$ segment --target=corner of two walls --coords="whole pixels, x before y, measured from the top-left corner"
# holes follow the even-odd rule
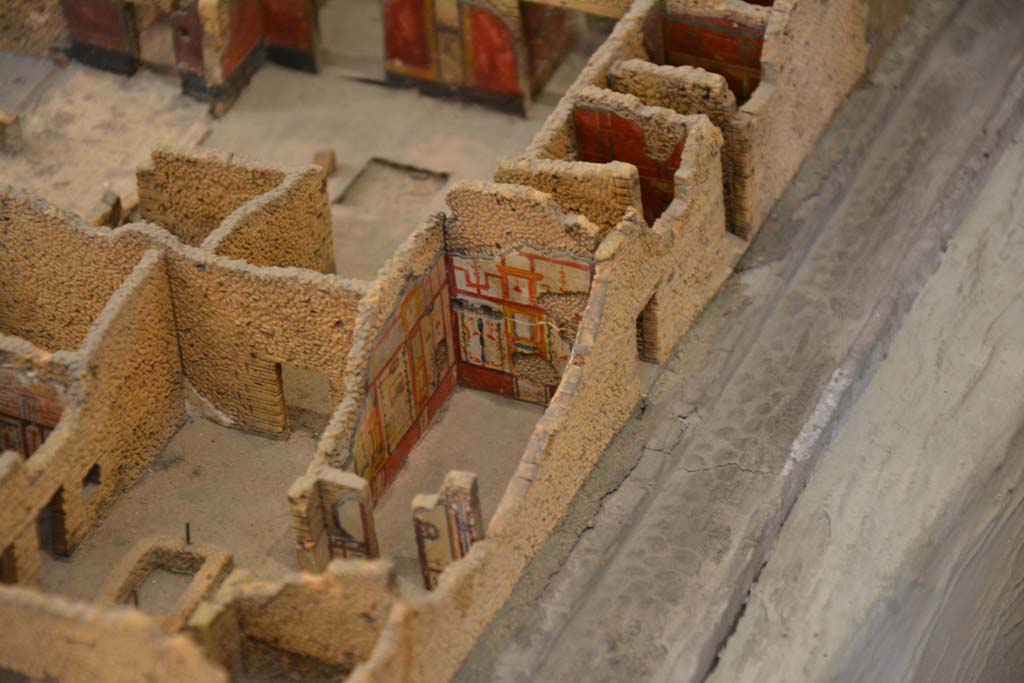
[[[151,617],[127,608],[109,608],[75,603],[55,595],[45,595],[18,587],[0,587],[0,622],[14,626],[0,629],[0,652],[4,652],[4,666],[33,678],[67,681],[71,683],[106,680],[145,680],[160,671],[161,680],[197,683],[227,683],[228,679],[224,671],[204,657],[201,648],[185,636],[165,634]],[[40,643],[49,643],[45,657],[40,656]]]
[[[137,169],[141,219],[161,226],[187,245],[197,247],[234,212],[248,202],[279,187],[285,178],[285,172],[246,160],[233,154],[201,149],[182,149],[171,147],[160,147],[152,151],[150,158]]]
[[[144,218],[161,224],[170,234],[157,229],[131,228],[166,249],[183,364],[190,388],[196,392],[213,417],[260,431],[281,432],[286,428],[286,411],[279,367],[285,363],[324,374],[330,379],[332,405],[343,397],[345,364],[359,303],[366,291],[365,284],[321,272],[330,269],[333,258],[330,217],[322,168],[307,167],[288,173],[224,153],[159,149],[139,172],[140,208]]]
[[[39,199],[11,188],[0,187],[0,221],[6,226],[1,238],[5,248],[0,253],[0,332],[19,336],[48,351],[78,349],[94,321],[113,293],[132,270],[141,254],[141,249],[112,249],[109,245],[108,232],[85,224],[80,218],[55,209]]]
[[[209,659],[226,668],[233,676],[246,670],[246,655],[250,645],[271,646],[281,651],[306,657],[347,672],[368,658],[375,645],[398,590],[393,565],[386,560],[357,562],[333,562],[320,574],[293,574],[281,581],[253,581],[243,569],[231,574],[212,599],[203,603],[190,619],[187,630],[200,645]]]
[[[248,201],[225,220],[220,227],[206,238],[203,247],[221,256],[244,261],[256,266],[301,268],[326,273],[334,272],[334,262],[331,217],[324,170],[318,166],[309,166],[285,176],[277,187]]]
[[[565,214],[551,195],[529,187],[496,183],[465,182],[453,187],[446,198],[452,214],[447,224],[445,246],[450,268],[450,290],[456,323],[460,385],[545,405],[555,392],[569,358],[581,314],[587,300],[593,268],[593,255],[604,230],[582,216]]]
[[[373,496],[379,495],[397,472],[409,451],[436,415],[455,385],[455,354],[444,247],[444,217],[437,214],[407,238],[382,269],[361,301],[354,321],[343,386],[345,393],[321,439],[306,485],[308,496],[316,497],[316,510],[330,509],[332,501],[319,501],[316,470],[321,466],[353,473],[370,483]],[[301,561],[313,539],[302,542],[311,529],[295,521]],[[295,509],[298,491],[292,489],[293,511],[299,521],[310,513]],[[318,537],[322,530],[322,523],[312,523]],[[322,567],[322,557],[312,565]]]

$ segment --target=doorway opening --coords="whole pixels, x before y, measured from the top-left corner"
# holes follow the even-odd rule
[[[99,491],[101,486],[101,468],[99,464],[94,464],[87,473],[83,479],[82,495],[84,504],[89,504]]]
[[[315,435],[321,434],[326,427],[331,415],[330,380],[326,375],[318,372],[282,363],[279,368],[287,414],[288,425],[292,429],[304,430]]]
[[[657,313],[658,309],[657,292],[655,292],[643,308],[636,320],[637,364],[637,370],[640,380],[642,393],[646,394],[654,382],[658,371],[657,346]]]
[[[147,67],[157,71],[172,73],[176,72],[176,53],[174,36],[175,28],[166,16],[157,16],[151,20],[149,24],[144,27],[140,26],[139,35],[139,56],[141,63]]]
[[[63,487],[60,487],[37,517],[37,531],[40,551],[53,557],[68,557],[69,553],[65,522],[65,509]]]
[[[5,584],[17,584],[17,566],[13,546],[8,546],[0,557],[0,583]]]

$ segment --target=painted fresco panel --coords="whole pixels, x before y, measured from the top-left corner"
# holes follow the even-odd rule
[[[72,40],[82,44],[93,45],[118,52],[130,52],[132,48],[123,9],[117,0],[62,0],[63,13],[68,25]]]
[[[314,47],[315,17],[310,15],[316,11],[308,0],[261,0],[263,12],[263,30],[265,42],[271,45],[287,47],[310,52]]]
[[[471,293],[481,297],[499,300],[503,297],[502,282],[502,275],[493,260],[487,259],[466,258],[453,255],[452,260],[456,291]]]
[[[394,449],[413,421],[413,407],[411,401],[411,386],[407,370],[407,355],[404,347],[385,369],[378,382],[380,396],[382,419],[389,448]]]
[[[442,256],[421,279],[410,284],[375,342],[370,355],[367,398],[352,441],[355,472],[370,481],[374,495],[380,494],[397,471],[401,461],[440,408],[453,385],[451,370],[455,362],[446,261]]]
[[[534,260],[534,269],[541,277],[538,281],[538,295],[544,293],[585,293],[589,291],[591,274],[589,264],[569,261],[538,258]]]
[[[260,4],[255,2],[235,2],[231,7],[229,45],[222,62],[223,75],[225,79],[231,76],[260,44],[263,35],[262,12]]]
[[[507,279],[506,279],[508,291],[507,299],[512,302],[523,305],[528,305],[536,302],[536,296],[534,292],[533,282],[534,278],[531,273],[514,270],[510,270],[507,274]]]
[[[356,474],[365,477],[372,476],[371,471],[375,464],[384,461],[386,454],[386,446],[377,395],[376,386],[371,386],[368,392],[367,401],[359,422],[361,428],[357,430],[353,446],[354,464],[354,470]]]
[[[486,368],[507,371],[509,355],[506,348],[505,341],[504,319],[502,317],[465,308],[461,308],[457,310],[459,323],[460,345],[463,361]]]
[[[384,24],[386,56],[390,67],[406,73],[425,72],[432,70],[434,61],[431,49],[431,42],[433,34],[433,3],[429,0],[389,0],[384,6],[383,16]]]
[[[446,476],[439,495],[417,495],[412,502],[414,527],[424,587],[430,590],[436,587],[440,575],[446,567],[466,555],[473,544],[483,537],[484,529],[475,474],[451,470]]]
[[[564,370],[572,346],[558,335],[558,326],[541,304],[543,294],[585,294],[589,291],[593,268],[590,261],[566,255],[549,255],[526,247],[495,257],[451,256],[453,296],[458,305],[458,330],[460,346],[460,382],[469,386],[542,403],[550,396],[554,385],[513,381],[524,379],[513,373],[524,354],[540,356],[559,374]],[[508,373],[503,380],[494,373]]]
[[[468,6],[469,20],[472,48],[472,68],[473,86],[483,90],[504,94],[521,94],[516,43],[514,35],[503,19],[487,9],[475,6]]]

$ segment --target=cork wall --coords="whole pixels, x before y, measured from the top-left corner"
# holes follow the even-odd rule
[[[130,608],[107,608],[79,603],[15,587],[0,587],[0,620],[18,627],[0,629],[0,652],[4,653],[0,666],[38,680],[50,679],[70,683],[93,683],[100,680],[116,683],[144,680],[156,675],[167,681],[189,681],[193,683],[228,683],[227,674],[204,657],[198,645],[181,635],[166,635],[152,618]],[[45,644],[45,657],[40,654],[40,644]]]
[[[568,359],[590,283],[593,252],[601,238],[601,229],[582,216],[565,215],[550,195],[524,186],[470,182],[455,186],[446,197],[453,214],[446,225],[445,246],[458,349],[459,384],[544,405],[554,393]]]
[[[306,269],[261,267],[186,245],[158,225],[132,224],[114,231],[91,228],[33,198],[9,190],[1,194],[3,253],[27,282],[4,279],[5,292],[28,285],[85,302],[71,312],[63,301],[22,312],[18,294],[4,296],[1,318],[14,321],[14,330],[39,329],[32,316],[49,321],[48,310],[65,323],[68,350],[52,352],[18,336],[0,335],[1,369],[14,380],[4,385],[4,395],[36,386],[21,380],[28,374],[58,391],[63,400],[60,413],[42,417],[45,396],[40,389],[27,405],[35,412],[21,417],[46,428],[28,460],[12,453],[5,455],[1,494],[8,503],[0,516],[0,552],[10,553],[12,581],[37,586],[40,555],[34,522],[45,508],[53,521],[51,538],[42,539],[54,555],[70,554],[91,528],[92,522],[142,473],[185,418],[186,388],[208,394],[217,415],[249,428],[281,431],[286,426],[277,363],[288,362],[333,376],[339,394],[355,310],[366,286]],[[323,264],[332,249],[323,245],[325,192],[321,170],[283,172],[242,163],[220,163],[218,179],[242,196],[246,179],[256,186],[253,199],[230,213],[213,231],[230,244],[234,229],[246,233],[235,245],[250,245],[267,259]],[[222,155],[196,153],[197,165],[179,150],[173,160],[182,167],[209,170]],[[267,176],[281,180],[267,193],[258,192]],[[33,280],[53,268],[57,284]],[[277,413],[267,416],[268,396],[277,402]],[[169,184],[165,197],[188,189]],[[271,368],[270,381],[256,371]],[[268,239],[267,248],[259,248],[258,238]]]
[[[189,151],[170,148],[160,148],[153,151],[149,163],[142,165],[137,172],[140,214],[143,220],[161,225],[187,245],[198,246],[234,211],[256,197],[277,188],[286,176],[282,171],[251,163],[234,155],[211,151]]]
[[[278,186],[248,201],[227,218],[203,243],[203,247],[219,255],[248,262],[254,265],[303,268],[320,272],[334,272],[334,265],[331,217],[324,170],[318,166],[310,166],[287,174]]]
[[[571,159],[580,157],[573,119],[576,92],[591,85],[637,96],[644,104],[670,109],[684,115],[705,114],[726,134],[724,172],[731,232],[750,240],[843,99],[867,68],[869,54],[875,54],[891,39],[907,5],[880,8],[864,0],[835,3],[798,3],[791,0],[778,0],[769,7],[736,0],[673,0],[663,3],[638,0],[618,23],[609,39],[597,50],[525,154],[528,158]]]
[[[160,628],[169,633],[175,633],[182,630],[193,613],[204,599],[211,597],[232,570],[233,560],[231,553],[217,546],[205,544],[192,544],[175,537],[146,537],[137,542],[112,570],[100,591],[97,602],[115,605],[126,605],[155,571],[166,571],[190,577],[190,581],[168,612],[160,615]]]
[[[696,67],[660,65],[637,59],[618,62],[612,66],[607,75],[608,87],[613,91],[636,96],[648,105],[664,108],[682,114],[705,114],[722,133],[724,138],[722,179],[726,200],[727,215],[730,225],[735,225],[734,208],[744,201],[746,190],[745,177],[739,170],[748,167],[745,157],[748,147],[744,136],[746,129],[737,125],[737,108],[735,96],[722,76]]]
[[[11,188],[0,188],[0,240],[4,248],[0,252],[0,332],[22,337],[45,349],[52,351],[77,348],[109,298],[132,269],[141,254],[141,249],[110,249],[103,233],[87,225],[80,219],[63,213]]]
[[[10,0],[0,4],[0,50],[16,52],[38,56],[46,56],[51,49],[64,47],[68,41],[67,27],[61,11],[60,0]]]
[[[584,216],[604,231],[612,229],[621,219],[628,209],[642,210],[638,172],[635,166],[615,161],[603,164],[578,163],[561,160],[520,157],[500,160],[494,179],[499,183],[525,185],[550,195],[563,212]]]
[[[322,272],[332,268],[331,222],[323,170],[313,166],[286,171],[261,165],[235,156],[207,150],[176,150],[156,149],[149,164],[138,170],[142,216],[163,226],[128,226],[125,230],[166,251],[185,378],[209,416],[226,423],[266,432],[283,432],[287,426],[280,366],[284,363],[323,374],[330,380],[332,405],[340,401],[344,391],[344,371],[359,302],[365,293],[365,284]]]
[[[359,563],[332,562],[321,575],[295,574],[282,581],[253,581],[243,570],[233,573],[212,599],[202,605],[189,622],[188,630],[201,645],[209,659],[221,665],[234,676],[303,676],[334,680],[344,676],[371,654],[398,589],[390,562],[378,560]]]

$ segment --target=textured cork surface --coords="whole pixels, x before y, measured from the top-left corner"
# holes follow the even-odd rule
[[[277,670],[328,672],[355,681],[433,681],[449,679],[556,526],[606,446],[641,403],[640,360],[665,361],[729,274],[726,227],[750,238],[868,62],[866,3],[859,0],[825,3],[779,0],[769,9],[731,0],[697,0],[687,3],[639,0],[631,5],[523,155],[502,163],[495,181],[460,181],[446,195],[450,216],[434,217],[408,239],[371,284],[333,275],[330,212],[322,168],[281,169],[210,151],[159,148],[137,174],[143,221],[111,232],[96,230],[13,191],[0,191],[0,254],[20,276],[0,286],[0,329],[6,362],[67,382],[70,401],[56,430],[28,462],[0,458],[0,495],[11,502],[0,513],[0,548],[15,548],[30,585],[39,581],[35,517],[57,500],[69,553],[121,490],[139,477],[184,419],[186,405],[234,428],[281,434],[288,428],[280,377],[283,363],[328,377],[333,415],[304,476],[288,491],[296,550],[305,573],[269,583],[238,572],[194,611],[187,630],[219,668],[213,670],[187,641],[165,638],[153,621],[127,611],[72,607],[125,635],[124,644],[139,638],[141,658],[171,657],[164,680],[216,680]],[[329,563],[326,535],[330,485],[339,475],[352,477],[351,491],[373,490],[350,471],[364,448],[376,348],[395,323],[407,324],[408,296],[427,278],[447,282],[444,257],[496,259],[524,246],[588,263],[589,289],[566,287],[542,300],[545,309],[562,328],[563,366],[544,365],[535,353],[513,357],[515,374],[554,391],[483,538],[443,572],[431,593],[398,595],[391,565],[356,560]],[[688,67],[664,67],[664,10],[766,27],[761,85],[739,109],[721,77]],[[611,158],[581,163],[580,109],[619,118],[639,130],[643,156],[661,165],[664,205],[652,214],[645,198],[646,169]],[[82,626],[59,599],[35,598],[26,607],[19,591],[3,591],[0,609],[40,611],[32,626],[76,633]],[[213,41],[225,41],[226,2],[201,2],[200,15]],[[103,646],[92,656],[71,647],[68,655],[121,673],[132,664],[111,664]],[[98,463],[103,474],[98,495],[85,505],[82,484]],[[32,311],[27,290],[54,291],[54,300]],[[512,0],[483,3],[501,17],[520,11]],[[43,675],[0,648],[1,662],[33,675]],[[223,65],[210,66],[215,83]],[[430,420],[418,418],[418,436]]]

